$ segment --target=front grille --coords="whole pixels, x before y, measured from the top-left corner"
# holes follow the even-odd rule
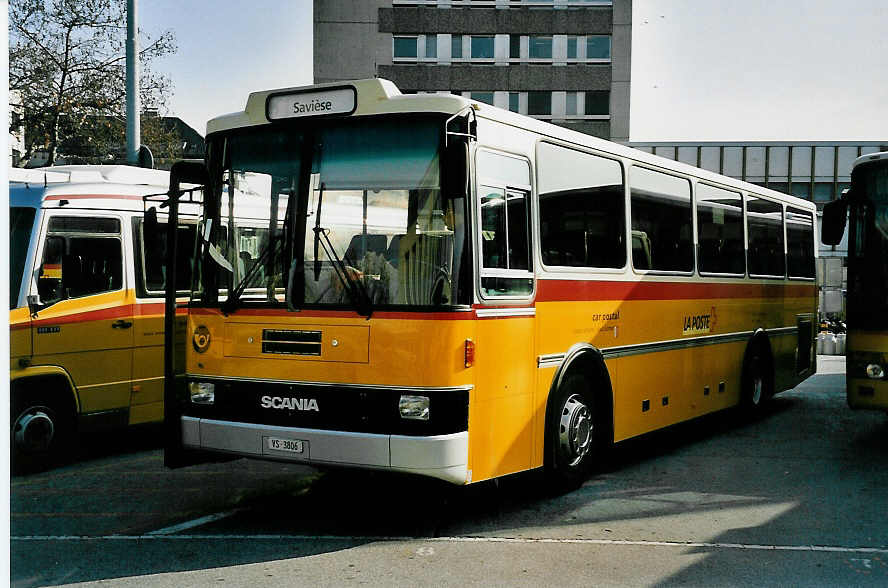
[[[236,422],[326,430],[419,436],[438,435],[462,432],[468,429],[469,390],[462,388],[431,389],[389,388],[285,383],[235,380],[221,381],[215,380],[215,406],[187,405],[185,415],[194,417]],[[398,406],[401,394],[428,396],[430,400],[430,417],[428,421],[405,420],[400,417]]]
[[[262,338],[262,353],[293,355],[300,355],[321,356],[322,331],[263,329]]]

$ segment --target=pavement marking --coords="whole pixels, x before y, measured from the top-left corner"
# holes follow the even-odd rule
[[[199,534],[171,535],[173,527],[142,535],[106,535],[102,536],[56,535],[37,536],[31,535],[9,537],[13,541],[130,541],[153,540],[276,540],[315,541],[319,540],[357,542],[394,542],[417,541],[437,543],[484,543],[529,544],[573,544],[660,547],[671,547],[717,549],[758,550],[769,551],[870,554],[888,554],[888,548],[878,547],[852,547],[821,545],[776,545],[706,542],[654,541],[632,540],[534,538],[488,537],[423,537],[312,535],[278,534]],[[204,521],[198,524],[204,524],[210,521]]]
[[[202,517],[146,533],[147,536],[156,536],[171,535],[179,532],[197,527],[213,522],[227,518],[241,512],[242,509],[234,509],[232,510],[213,514]]]

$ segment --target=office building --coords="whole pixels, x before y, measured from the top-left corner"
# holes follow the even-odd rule
[[[630,59],[631,47],[631,0],[376,0],[356,3],[348,0],[314,0],[314,83],[380,76],[393,81],[404,93],[421,92],[455,93],[596,136],[624,143],[629,140]]]

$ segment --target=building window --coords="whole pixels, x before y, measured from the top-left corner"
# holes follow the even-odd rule
[[[830,201],[834,198],[833,191],[834,186],[832,182],[819,182],[814,184],[814,191],[813,198],[815,202],[826,202]]]
[[[576,36],[567,36],[567,51],[566,55],[567,59],[577,59],[577,55],[578,39]]]
[[[463,57],[462,35],[457,35],[455,34],[451,36],[451,57],[455,59],[459,59]]]
[[[520,59],[520,35],[510,35],[509,42],[510,40],[510,59]]]
[[[552,97],[551,92],[539,91],[530,91],[528,94],[528,115],[540,115],[544,116],[551,115],[552,111],[551,107]]]
[[[494,104],[494,92],[480,91],[474,91],[470,93],[471,99],[492,105]]]
[[[494,59],[494,36],[471,36],[471,59]]]
[[[427,35],[425,39],[425,58],[437,58],[437,35]]]
[[[793,182],[791,188],[791,194],[797,197],[809,200],[811,199],[810,186],[810,182]]]
[[[552,59],[552,36],[531,36],[529,39],[529,57],[532,59]]]
[[[520,110],[520,94],[517,92],[509,92],[509,110],[518,113]]]
[[[568,116],[573,116],[577,115],[577,92],[566,92],[565,114]]]
[[[393,39],[393,57],[396,59],[417,59],[417,37],[413,36],[410,37],[396,36]]]
[[[585,115],[609,115],[609,105],[610,91],[587,91],[585,94],[585,107],[584,111]]]
[[[595,36],[586,36],[586,59],[611,59],[611,40],[610,36],[597,35]]]

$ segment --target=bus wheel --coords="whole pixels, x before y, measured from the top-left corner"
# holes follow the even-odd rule
[[[553,402],[547,429],[549,448],[547,468],[550,479],[558,489],[568,489],[579,486],[588,474],[594,448],[595,430],[595,421],[592,404],[588,398],[587,380],[577,373],[567,377],[562,383]]]
[[[72,420],[65,418],[64,412],[58,408],[58,404],[46,398],[33,396],[25,398],[19,397],[15,399],[11,416],[11,427],[12,466],[14,471],[39,471],[45,469],[57,461],[70,447],[70,438],[72,434]]]
[[[742,383],[742,391],[741,402],[746,411],[750,413],[757,412],[771,395],[771,382],[768,372],[766,360],[760,349],[753,349],[748,353],[744,363]]]

